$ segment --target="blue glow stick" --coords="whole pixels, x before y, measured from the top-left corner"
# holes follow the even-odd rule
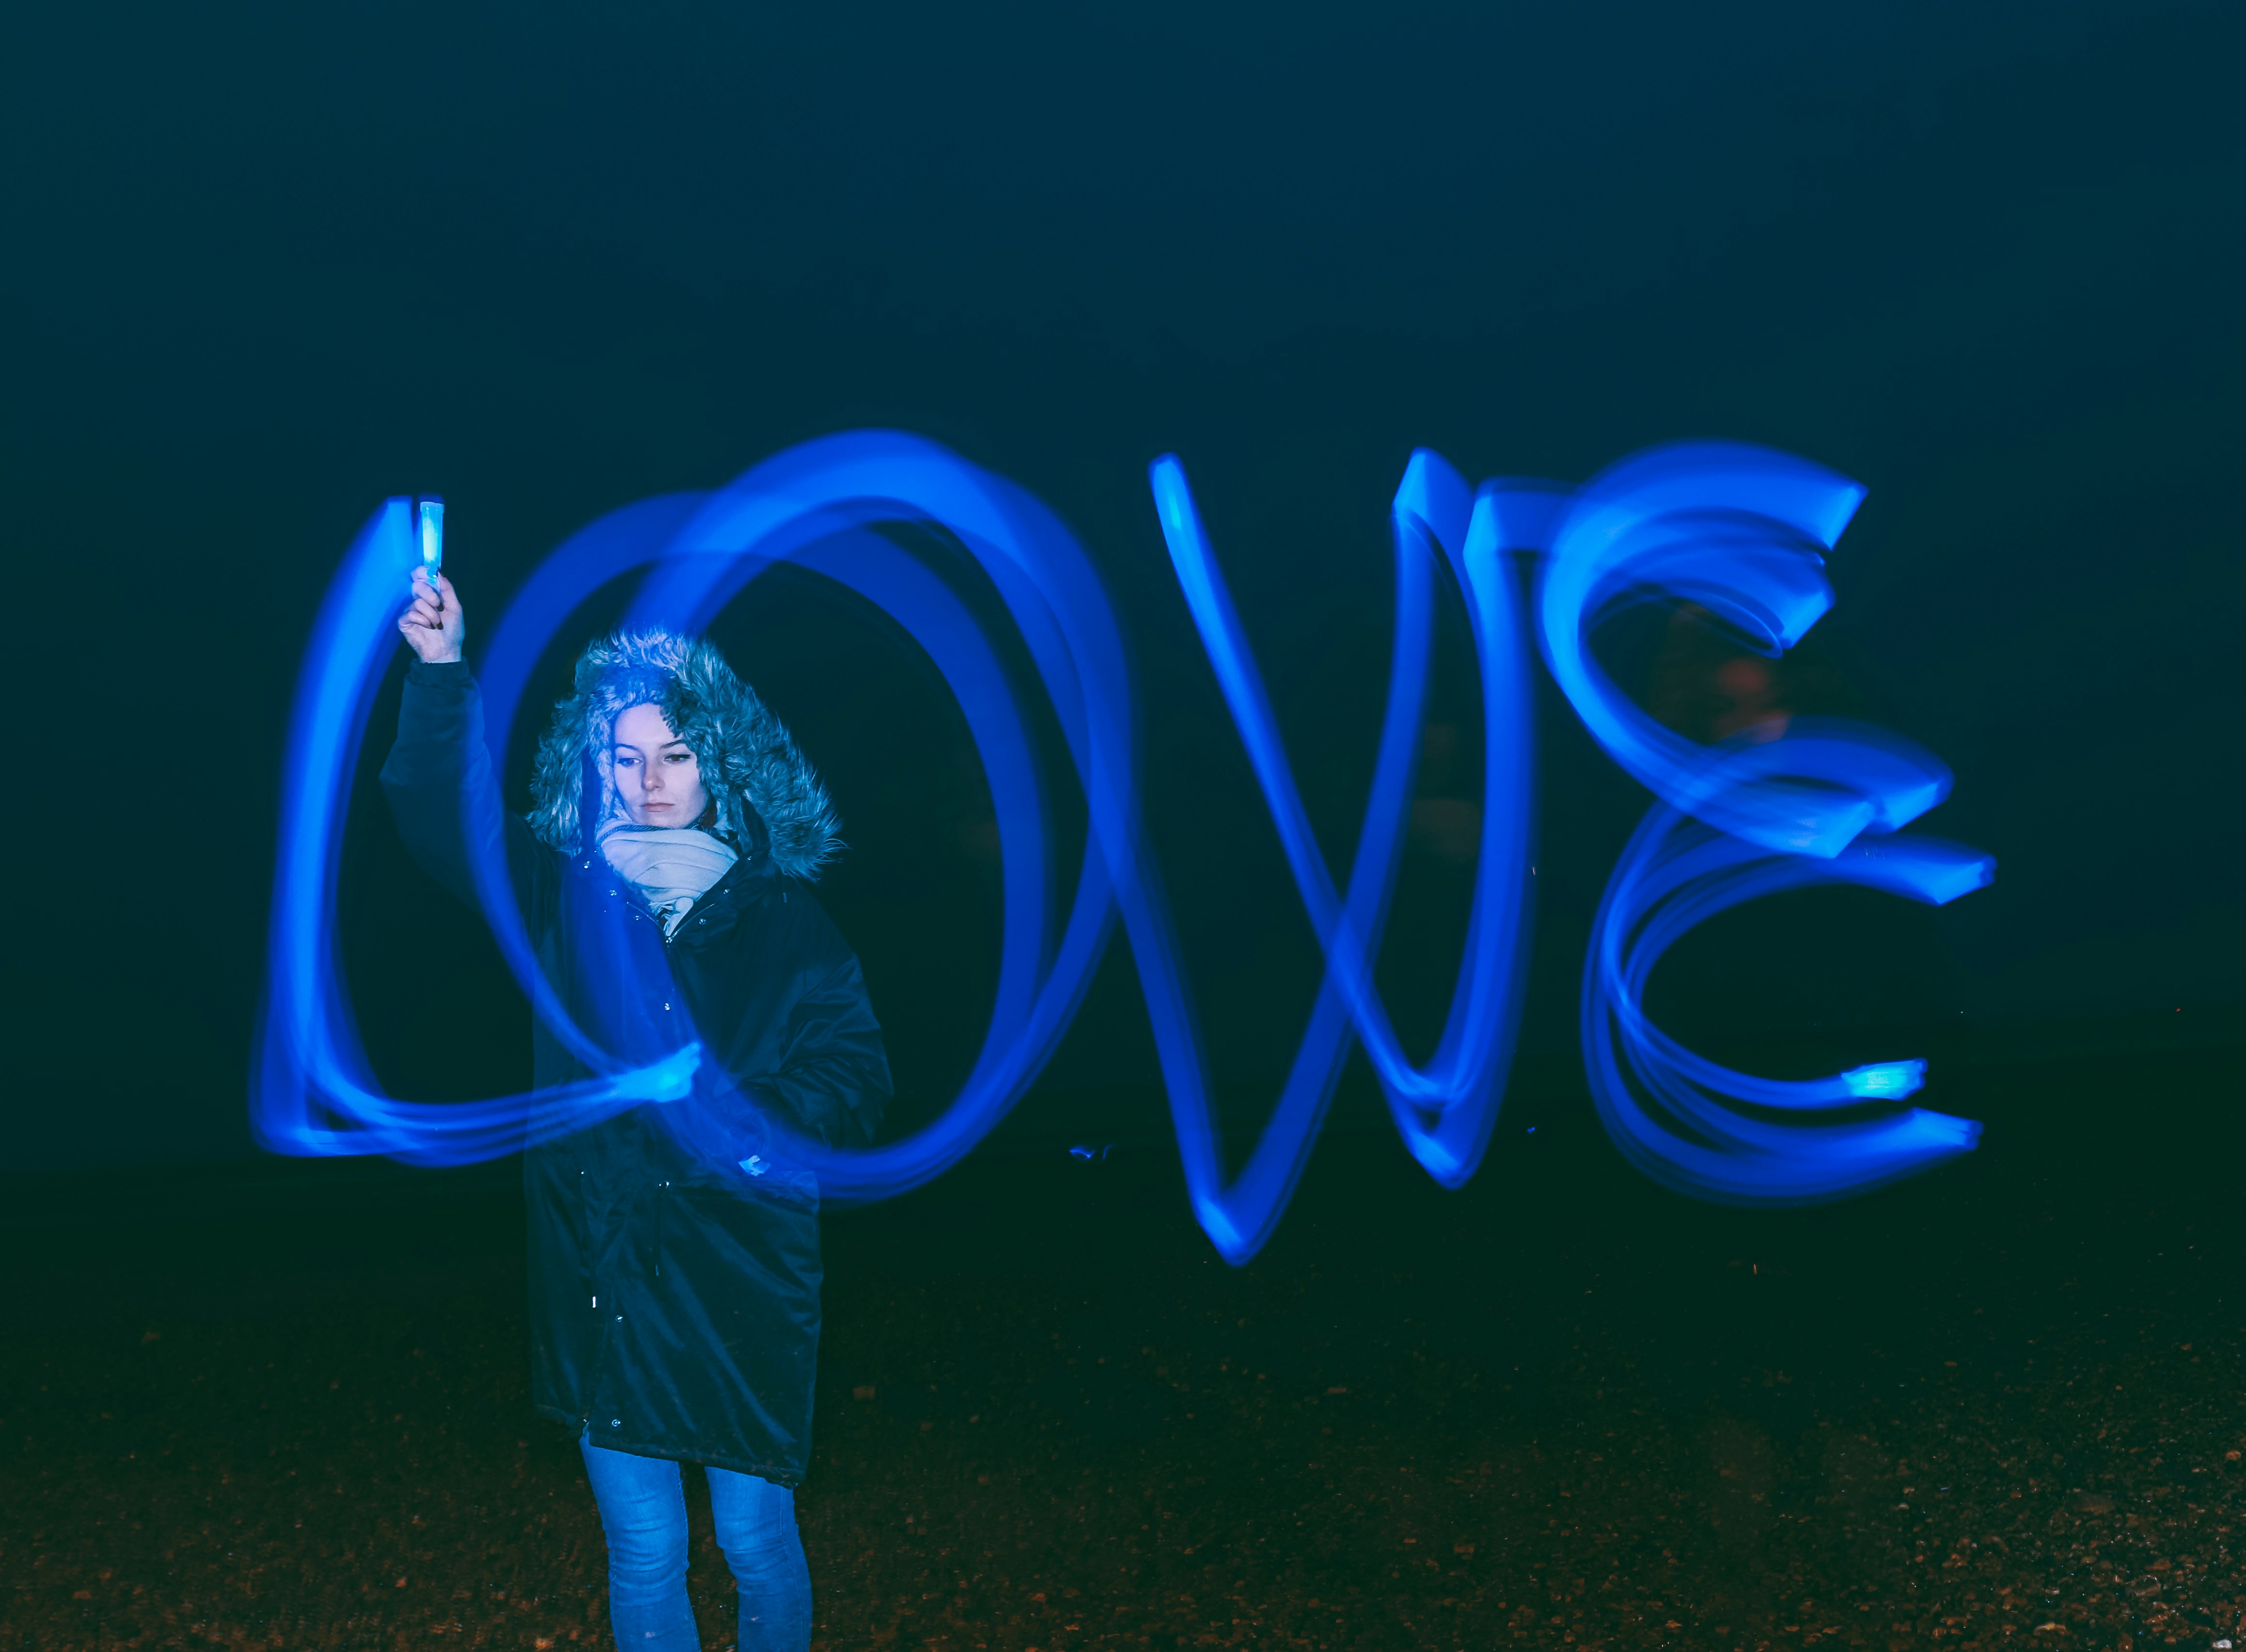
[[[432,596],[437,595],[437,581],[442,569],[443,554],[443,520],[444,506],[441,499],[424,498],[418,502],[419,540],[421,564]]]

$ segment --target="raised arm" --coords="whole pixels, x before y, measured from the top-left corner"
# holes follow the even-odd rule
[[[463,827],[465,799],[480,793],[486,806],[475,812],[498,839],[493,846],[514,849],[507,860],[518,901],[526,899],[531,845],[526,827],[506,814],[492,771],[484,734],[480,693],[462,656],[465,617],[451,581],[439,573],[434,588],[418,567],[412,575],[412,599],[398,625],[415,656],[408,667],[400,708],[398,736],[379,778],[408,851],[423,869],[472,905],[476,902]]]

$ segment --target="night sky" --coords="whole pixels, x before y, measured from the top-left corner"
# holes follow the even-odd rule
[[[1745,922],[1671,989],[1687,1029],[2026,1024],[2246,1000],[2237,851],[2242,151],[2238,11],[2222,4],[915,7],[645,3],[23,8],[0,24],[0,402],[21,753],[8,822],[19,869],[7,958],[9,1157],[20,1166],[246,1152],[243,1094],[269,894],[282,724],[315,605],[353,532],[387,493],[446,496],[449,569],[485,632],[537,558],[588,519],[649,493],[715,486],[789,443],[854,426],[915,430],[1014,479],[1059,511],[1098,560],[1133,642],[1146,715],[1147,802],[1219,1077],[1251,1114],[1287,1060],[1316,976],[1306,927],[1170,574],[1144,482],[1151,458],[1182,456],[1249,627],[1330,853],[1346,856],[1378,726],[1392,571],[1385,510],[1412,447],[1433,446],[1467,473],[1581,478],[1654,441],[1727,436],[1800,452],[1863,481],[1870,499],[1832,561],[1840,601],[1814,642],[1871,715],[1942,753],[1957,787],[1925,827],[1993,852],[1999,880],[1930,922],[1836,898]],[[987,1009],[996,911],[973,760],[925,667],[869,614],[801,579],[759,588],[720,636],[834,782],[853,850],[823,897],[862,952],[912,1118],[965,1071]],[[487,1094],[527,1078],[526,1020],[478,924],[407,867],[367,785],[346,847],[345,955],[376,1069],[404,1094]],[[1585,926],[1644,799],[1552,704],[1542,723],[1544,845],[1527,1050],[1565,1057]],[[1153,1122],[1151,1046],[1120,942],[1036,1107],[1061,1129],[1074,1093],[1135,1091]],[[1464,874],[1415,850],[1384,969],[1407,1030],[1439,1021]],[[1463,655],[1442,665],[1439,718],[1473,697]],[[395,719],[395,673],[369,734],[369,778]]]

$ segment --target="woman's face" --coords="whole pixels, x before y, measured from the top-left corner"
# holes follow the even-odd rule
[[[708,806],[709,796],[701,778],[696,757],[677,738],[657,707],[644,703],[623,711],[615,721],[610,757],[616,789],[632,824],[643,826],[691,827],[699,821]]]

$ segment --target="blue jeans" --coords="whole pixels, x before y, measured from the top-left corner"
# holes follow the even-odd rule
[[[684,1584],[689,1532],[679,1464],[599,1447],[584,1438],[580,1443],[609,1549],[609,1610],[619,1652],[702,1652]],[[736,1581],[739,1604],[738,1652],[807,1652],[811,1635],[811,1589],[790,1490],[753,1475],[707,1467],[717,1540]]]

